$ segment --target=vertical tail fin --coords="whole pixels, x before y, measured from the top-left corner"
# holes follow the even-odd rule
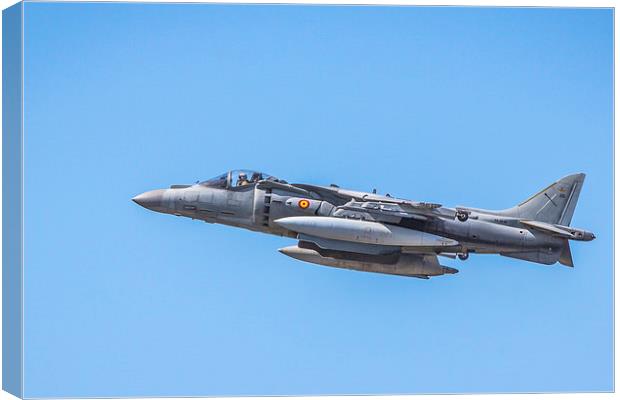
[[[585,174],[581,173],[567,176],[550,185],[518,205],[512,208],[498,212],[498,214],[524,219],[534,220],[548,223],[568,226],[570,224],[583,183],[585,179]]]

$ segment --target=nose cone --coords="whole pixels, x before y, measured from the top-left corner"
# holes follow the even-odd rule
[[[133,201],[141,206],[154,211],[162,211],[163,207],[163,200],[165,189],[157,189],[159,190],[154,190],[143,193],[132,198],[132,202]]]

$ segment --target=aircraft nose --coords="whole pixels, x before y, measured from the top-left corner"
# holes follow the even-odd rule
[[[157,211],[162,207],[162,203],[165,189],[154,190],[145,192],[134,197],[132,200],[139,205],[148,209]]]

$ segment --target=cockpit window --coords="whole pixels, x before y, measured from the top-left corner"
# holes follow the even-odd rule
[[[257,183],[259,181],[264,179],[264,174],[256,171],[242,170],[231,171],[231,187],[238,187],[250,185]]]
[[[200,181],[200,185],[210,187],[222,188],[226,188],[227,187],[227,183],[228,173],[224,173],[224,174],[218,176],[214,178],[201,182]]]
[[[279,182],[286,183],[285,181],[278,179],[268,174],[256,171],[248,170],[234,170],[227,173],[223,174],[215,178],[201,182],[200,185],[211,187],[224,188],[230,188],[241,187],[255,184],[262,180],[271,180]],[[230,182],[228,182],[229,177],[230,175]]]

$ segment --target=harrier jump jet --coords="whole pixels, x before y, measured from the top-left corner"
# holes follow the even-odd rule
[[[569,240],[588,241],[595,239],[594,233],[569,226],[586,174],[575,174],[564,177],[512,208],[496,211],[467,207],[444,207],[440,204],[407,200],[386,195],[342,189],[336,185],[322,186],[307,184],[293,184],[261,172],[239,170],[228,172],[209,180],[190,185],[173,185],[169,188],[144,192],[131,200],[153,211],[298,239],[298,244],[278,250],[283,254],[307,262],[333,267],[422,278],[455,273],[459,270],[440,265],[438,256],[467,260],[470,254],[495,254],[548,265],[558,262],[569,267],[573,266]]]

